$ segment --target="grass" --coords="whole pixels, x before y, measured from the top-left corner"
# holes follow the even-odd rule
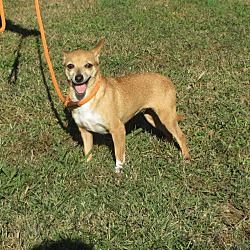
[[[178,112],[189,118],[179,124],[187,137],[192,160],[190,164],[185,164],[177,148],[161,139],[142,122],[142,129],[130,122],[126,144],[126,168],[122,175],[115,175],[111,138],[104,136],[95,136],[94,159],[89,163],[85,162],[80,137],[69,111],[63,107],[55,93],[44,58],[32,1],[20,0],[17,7],[15,0],[4,1],[8,28],[0,37],[0,89],[1,93],[0,124],[0,249],[206,249],[248,249],[250,242],[249,212],[250,208],[249,155],[249,21],[250,7],[248,1],[232,0],[225,1],[213,0],[199,1],[195,0],[143,1],[104,0],[88,1],[40,1],[47,39],[56,75],[62,90],[66,93],[66,86],[61,51],[93,47],[101,37],[107,37],[101,60],[102,75],[115,76],[138,72],[155,71],[170,77],[175,83],[178,96]]]

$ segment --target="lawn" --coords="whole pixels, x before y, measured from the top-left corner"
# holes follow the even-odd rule
[[[114,171],[113,145],[110,136],[95,135],[92,161],[87,164],[84,158],[82,142],[78,130],[71,117],[70,110],[65,108],[56,95],[44,56],[36,20],[34,2],[30,0],[4,0],[7,28],[0,36],[0,90],[1,94],[0,117],[0,249],[29,249],[33,250],[74,249],[101,250],[116,249],[250,249],[250,166],[249,143],[250,91],[249,29],[250,3],[246,0],[185,0],[137,0],[83,0],[65,1],[61,0],[39,1],[52,62],[61,90],[65,95],[67,87],[62,60],[62,52],[79,48],[90,49],[103,37],[107,38],[101,56],[101,68],[103,76],[118,76],[138,72],[156,71],[172,79],[176,86],[178,113],[187,117],[179,125],[187,137],[187,144],[192,158],[189,164],[184,161],[176,144],[167,142],[139,116],[132,120],[127,127],[126,150],[126,165],[123,174],[117,175]]]

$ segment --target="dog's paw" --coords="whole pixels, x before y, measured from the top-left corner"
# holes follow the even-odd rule
[[[123,169],[124,163],[121,162],[117,160],[116,161],[115,173],[119,174],[123,172]]]
[[[120,174],[123,173],[123,167],[121,166],[116,167],[118,166],[115,167],[115,172],[116,174]]]

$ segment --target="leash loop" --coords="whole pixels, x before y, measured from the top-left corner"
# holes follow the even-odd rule
[[[0,12],[2,27],[0,28],[0,32],[3,32],[4,31],[6,27],[6,23],[4,11],[3,4],[3,0],[0,0]]]

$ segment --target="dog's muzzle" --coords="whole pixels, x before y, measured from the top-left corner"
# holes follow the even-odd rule
[[[72,82],[77,93],[82,95],[83,94],[84,94],[87,88],[87,85],[91,77],[89,77],[85,79],[84,80],[84,76],[81,74],[79,74],[75,76],[74,81],[72,81]]]

